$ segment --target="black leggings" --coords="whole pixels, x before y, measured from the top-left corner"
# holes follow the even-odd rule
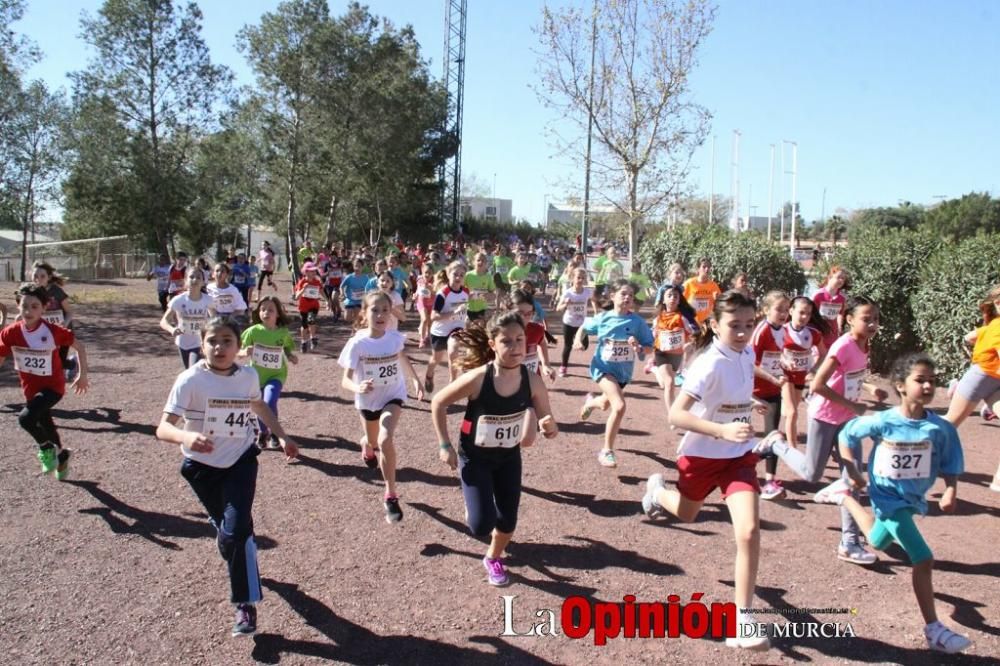
[[[521,490],[522,465],[520,447],[498,455],[476,455],[470,458],[462,452],[459,456],[460,480],[468,516],[467,522],[471,532],[476,536],[487,536],[494,528],[501,533],[513,533],[516,528]]]
[[[273,271],[267,271],[261,270],[258,279],[257,284],[258,298],[261,293],[261,289],[266,279],[269,286],[274,286],[272,279]]]
[[[564,344],[562,350],[562,366],[567,366],[572,349],[574,340],[579,328],[569,325],[563,322],[563,332]],[[582,339],[583,350],[589,348],[589,338],[585,333]]]
[[[31,397],[17,417],[21,427],[30,434],[38,445],[53,444],[61,448],[61,442],[51,414],[51,409],[64,397],[51,389],[43,389],[38,393]]]

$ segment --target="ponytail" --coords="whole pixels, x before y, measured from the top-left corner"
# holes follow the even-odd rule
[[[461,372],[466,372],[490,363],[495,359],[495,351],[489,346],[489,341],[497,336],[505,328],[510,325],[515,324],[524,329],[526,324],[520,314],[514,311],[496,313],[484,326],[472,326],[458,331],[452,335],[461,348],[461,352],[455,362]]]

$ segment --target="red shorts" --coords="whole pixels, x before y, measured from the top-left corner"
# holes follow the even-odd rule
[[[756,467],[759,457],[750,451],[739,458],[733,459],[718,459],[680,455],[676,464],[679,475],[677,487],[681,495],[687,499],[695,501],[702,501],[717,487],[721,489],[723,499],[736,492],[751,491],[759,494],[760,490],[757,476]]]

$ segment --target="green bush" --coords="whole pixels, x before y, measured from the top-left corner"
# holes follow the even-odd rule
[[[940,241],[926,232],[866,226],[852,231],[849,245],[838,249],[829,263],[843,266],[849,273],[849,294],[865,296],[874,300],[880,307],[881,330],[872,345],[869,359],[871,368],[879,373],[887,370],[894,359],[903,353],[920,349],[920,341],[915,331],[911,297],[916,290],[922,269]],[[827,263],[819,267],[819,275],[826,274]],[[941,308],[951,306],[942,301]]]
[[[945,244],[939,247],[921,267],[919,284],[911,294],[910,304],[914,319],[913,327],[924,349],[938,364],[938,375],[943,378],[958,377],[968,364],[967,348],[963,342],[964,335],[982,322],[978,305],[993,286],[1000,282],[1000,257],[995,252],[1000,236],[996,234],[982,234],[954,244]]]
[[[662,282],[671,264],[678,260],[692,273],[696,262],[702,255],[712,260],[714,280],[725,290],[735,274],[745,271],[750,289],[758,296],[776,288],[790,293],[801,293],[806,287],[806,278],[802,269],[782,246],[767,241],[765,237],[756,232],[734,233],[719,225],[684,225],[645,240],[638,254],[645,274],[658,283]]]

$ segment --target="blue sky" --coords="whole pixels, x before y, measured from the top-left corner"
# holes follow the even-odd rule
[[[999,194],[1000,129],[996,121],[1000,98],[1000,2],[904,0],[820,2],[816,0],[722,0],[714,30],[704,44],[692,80],[695,99],[713,112],[712,134],[716,136],[715,193],[729,195],[731,187],[730,155],[734,128],[741,130],[741,212],[745,212],[750,186],[756,215],[767,215],[770,143],[780,147],[782,139],[798,142],[798,197],[806,219],[820,218],[824,188],[826,216],[840,209],[897,204],[901,199],[926,204],[975,190]],[[554,158],[544,130],[553,119],[529,87],[536,77],[535,34],[543,3],[526,0],[469,1],[463,169],[496,190],[496,196],[513,199],[514,215],[540,222],[546,201],[562,199],[564,181],[583,180],[583,168]],[[13,28],[38,42],[46,58],[28,74],[55,87],[68,85],[65,72],[80,68],[89,54],[78,34],[80,11],[96,12],[99,1],[28,0],[26,17]],[[252,82],[251,72],[235,48],[236,31],[277,6],[276,0],[203,0],[204,34],[214,60],[232,68],[241,82]],[[390,18],[396,25],[411,24],[435,75],[440,77],[445,0],[373,0],[367,4],[374,14]],[[711,191],[711,154],[709,140],[695,156],[692,186],[705,195]],[[774,211],[778,210],[782,186],[786,201],[791,195],[791,177],[780,173],[775,166]],[[331,1],[331,12],[341,13],[347,5]]]

